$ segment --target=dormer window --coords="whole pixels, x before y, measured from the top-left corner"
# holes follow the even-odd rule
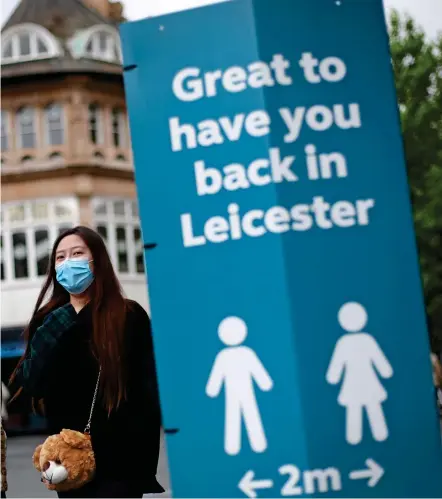
[[[40,26],[32,24],[23,24],[11,28],[5,31],[2,35],[2,51],[1,49],[2,64],[4,64],[56,57],[61,54],[61,49],[56,39],[44,28]]]
[[[120,44],[118,33],[111,28],[106,28],[99,26],[101,27],[94,28],[88,38],[84,48],[84,56],[93,59],[107,62],[120,64],[122,59],[121,55]]]

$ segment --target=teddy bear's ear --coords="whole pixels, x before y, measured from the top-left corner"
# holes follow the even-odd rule
[[[33,463],[35,468],[40,472],[42,471],[40,467],[40,456],[43,445],[39,445],[35,450],[33,456]]]
[[[89,436],[79,432],[72,430],[67,429],[63,429],[60,433],[61,438],[63,439],[65,443],[71,447],[79,449],[85,449],[91,447],[91,441]]]

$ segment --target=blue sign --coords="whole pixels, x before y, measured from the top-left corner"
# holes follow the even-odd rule
[[[157,360],[165,429],[176,430],[167,440],[174,497],[442,497],[442,457],[418,264],[388,40],[381,0],[239,0],[128,24],[122,27],[126,85],[144,240]]]

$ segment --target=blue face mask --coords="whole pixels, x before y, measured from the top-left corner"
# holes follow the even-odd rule
[[[56,279],[66,290],[70,294],[75,295],[80,294],[87,290],[94,280],[94,276],[90,268],[88,260],[82,259],[75,260],[67,259],[56,267]]]

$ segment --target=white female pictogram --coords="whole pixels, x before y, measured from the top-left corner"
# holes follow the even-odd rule
[[[225,392],[225,430],[224,445],[226,453],[230,455],[237,455],[241,449],[241,420],[244,421],[250,444],[254,452],[260,453],[265,451],[267,447],[267,442],[255,394],[254,381],[262,391],[272,390],[273,382],[260,360],[254,351],[246,346],[241,346],[247,335],[247,325],[243,320],[237,317],[227,317],[219,325],[218,332],[220,339],[227,347],[220,351],[216,357],[206,388],[206,394],[210,397],[218,396],[224,384]]]
[[[368,318],[365,308],[357,303],[346,303],[339,311],[338,319],[341,327],[349,333],[341,337],[336,344],[326,376],[327,383],[336,384],[344,378],[337,402],[346,408],[346,438],[347,442],[354,445],[361,442],[363,434],[363,411],[366,410],[373,438],[377,441],[385,441],[388,437],[388,428],[382,406],[388,395],[378,377],[389,378],[393,375],[392,367],[373,336],[362,331],[366,326]]]

